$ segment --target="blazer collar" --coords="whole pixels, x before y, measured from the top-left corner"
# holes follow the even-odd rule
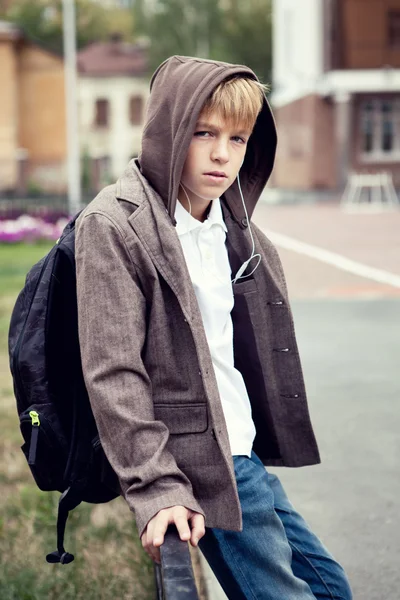
[[[128,218],[128,223],[134,231],[151,258],[156,268],[174,292],[181,304],[184,313],[189,319],[201,322],[201,317],[180,241],[175,227],[161,198],[141,173],[137,161],[133,160],[117,183],[116,188],[116,198],[132,203],[136,207]]]
[[[132,160],[124,173],[118,180],[116,186],[116,198],[132,203],[136,207],[128,218],[128,222],[149,254],[157,269],[174,292],[185,311],[201,321],[201,317],[176,227],[172,221],[162,199],[141,173],[137,160]],[[214,214],[217,220],[221,219],[225,226],[227,234],[226,242],[232,271],[236,273],[242,263],[251,255],[251,242],[248,231],[244,231],[232,215],[225,201],[221,200],[219,206],[220,212],[218,217]]]

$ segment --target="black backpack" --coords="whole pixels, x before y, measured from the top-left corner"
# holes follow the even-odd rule
[[[50,252],[29,270],[24,287],[18,297],[12,313],[9,331],[9,348],[10,366],[24,444],[22,448],[37,485],[43,491],[60,491],[57,525],[57,551],[47,555],[46,560],[51,563],[67,564],[75,558],[64,550],[64,534],[69,512],[82,502],[99,503],[107,502],[119,496],[118,480],[106,458],[100,442],[83,377],[79,346],[77,312],[75,257],[75,222],[80,212],[66,225],[61,236]]]

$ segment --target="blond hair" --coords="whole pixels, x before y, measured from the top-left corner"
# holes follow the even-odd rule
[[[206,102],[202,110],[202,115],[206,116],[212,113],[216,113],[224,121],[236,128],[240,127],[250,131],[252,131],[258,115],[262,109],[264,93],[269,91],[268,86],[249,78],[241,76],[236,76],[232,78],[222,81],[215,89]]]

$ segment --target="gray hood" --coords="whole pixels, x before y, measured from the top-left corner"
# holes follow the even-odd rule
[[[256,74],[248,67],[221,62],[182,56],[173,56],[160,65],[151,79],[151,93],[147,107],[146,117],[142,140],[142,148],[139,160],[141,171],[163,200],[170,216],[173,221],[181,174],[199,115],[206,100],[223,79],[242,74],[257,80]],[[247,210],[250,218],[272,170],[277,142],[275,123],[268,102],[264,98],[264,103],[248,144],[245,160],[240,172],[240,179]],[[236,181],[225,193],[222,198],[228,206],[234,218],[240,222],[245,215]]]

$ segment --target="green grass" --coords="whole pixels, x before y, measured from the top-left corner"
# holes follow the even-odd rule
[[[35,244],[0,244],[0,295],[7,294],[13,294],[23,287],[26,274],[30,268],[48,252],[54,244],[49,242],[42,242]]]
[[[7,352],[7,339],[10,315],[16,299],[24,284],[26,275],[30,268],[48,252],[53,244],[48,242],[43,242],[36,244],[0,244],[0,352]],[[0,366],[2,362],[0,358]]]
[[[141,547],[132,515],[121,498],[104,505],[94,505],[82,504],[71,513],[67,526],[65,549],[75,555],[75,561],[68,565],[53,565],[46,563],[45,556],[56,549],[56,517],[59,494],[41,492],[35,485],[25,458],[20,449],[22,439],[20,435],[7,353],[7,337],[11,312],[18,294],[24,284],[26,274],[33,264],[50,250],[52,243],[42,243],[30,245],[20,244],[11,245],[0,244],[0,416],[2,427],[0,443],[0,600],[122,600],[151,600],[155,596],[152,564]]]

